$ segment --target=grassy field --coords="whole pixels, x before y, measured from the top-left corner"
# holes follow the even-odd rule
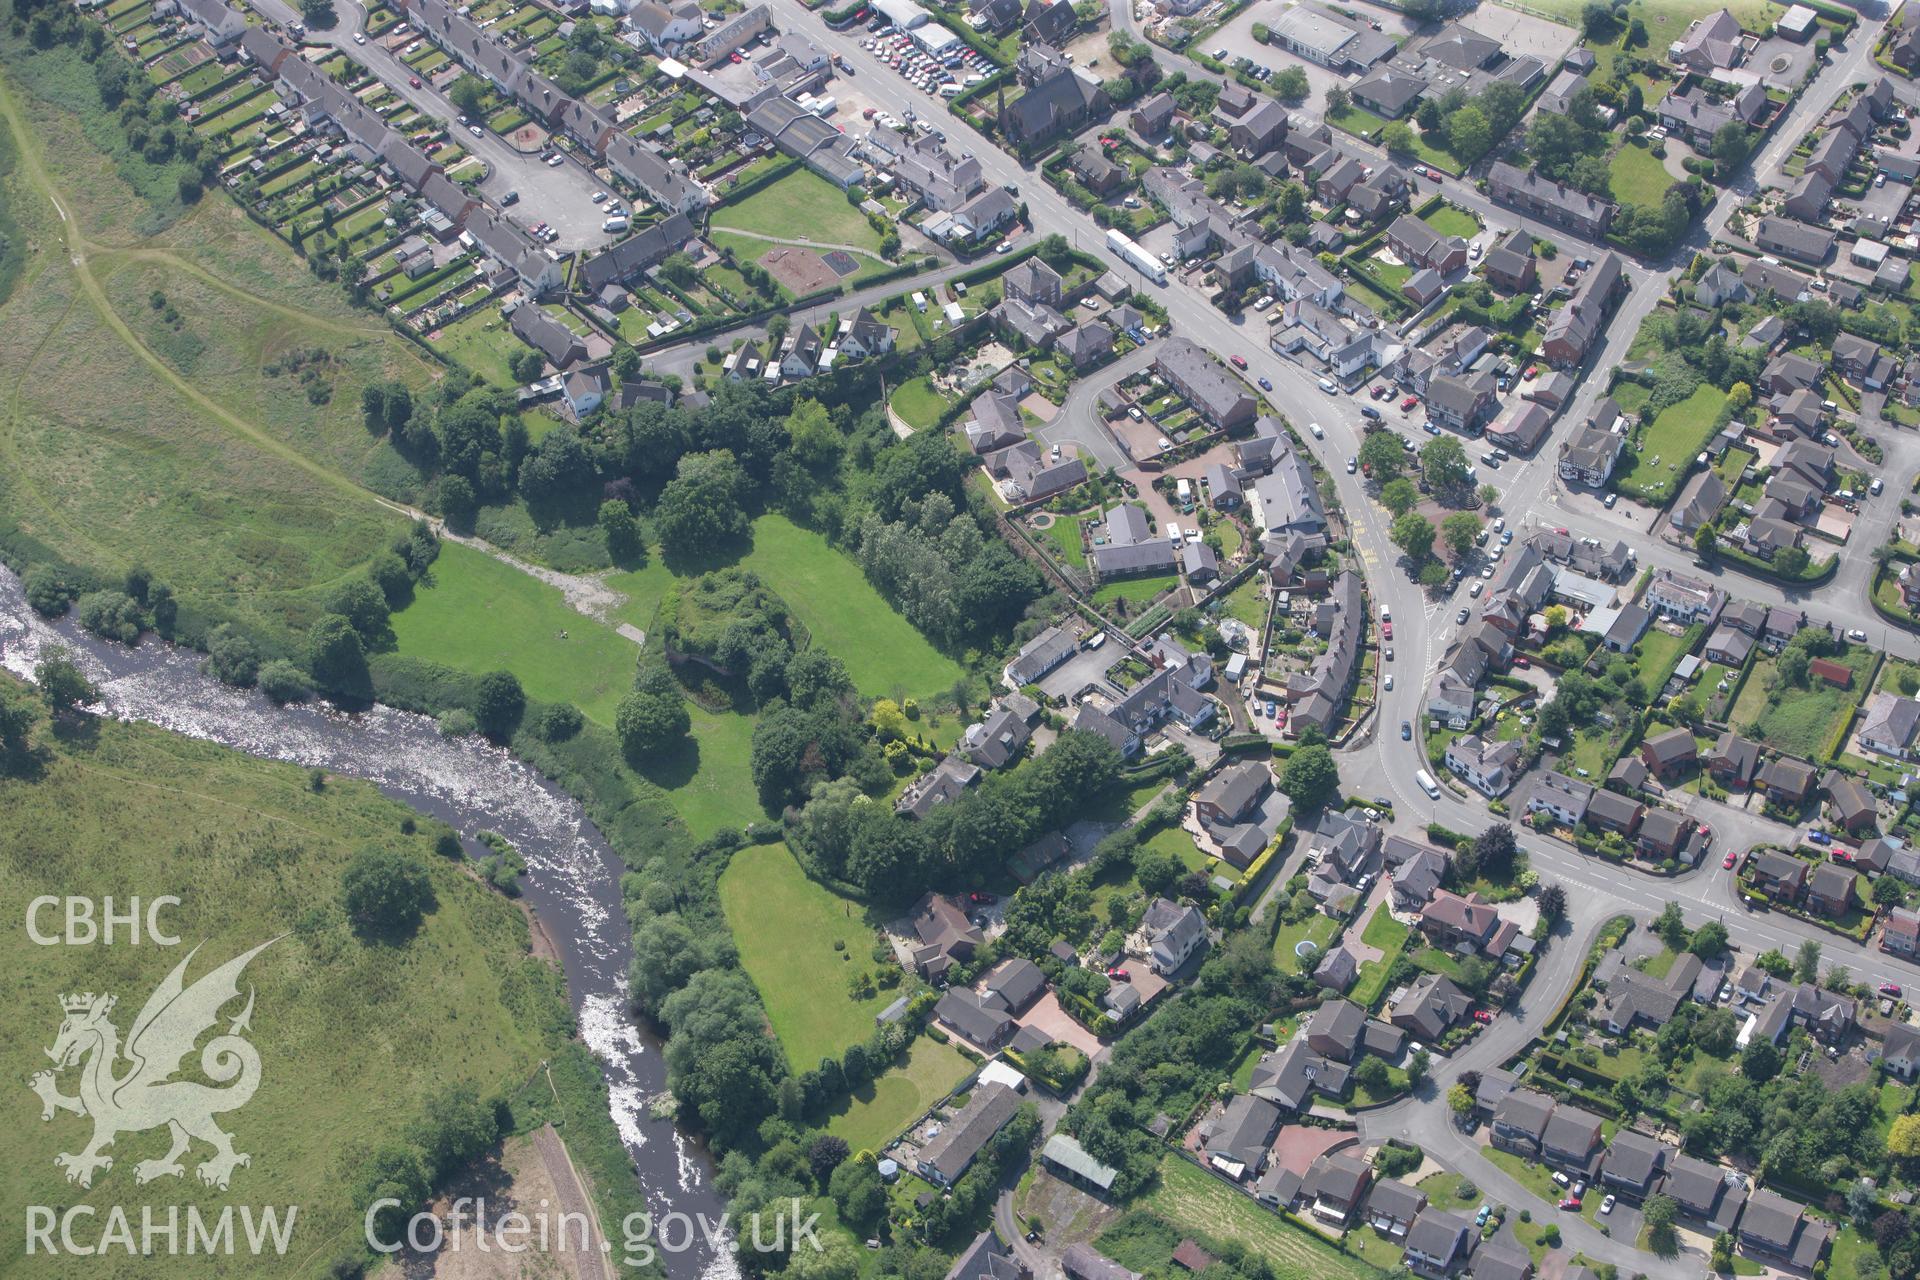
[[[1629,141],[1620,147],[1610,161],[1610,185],[1613,196],[1618,201],[1646,205],[1658,205],[1668,187],[1676,181],[1666,170],[1662,161],[1652,155],[1650,147],[1634,141]]]
[[[166,224],[167,210],[143,198],[93,136],[111,126],[22,92],[12,64],[0,86],[0,121],[18,153],[3,194],[23,241],[38,247],[0,313],[9,341],[0,345],[0,506],[6,524],[73,561],[113,574],[141,559],[174,587],[186,613],[237,620],[270,635],[308,626],[331,587],[352,575],[404,526],[401,516],[378,505],[364,485],[403,498],[418,484],[418,473],[360,425],[359,390],[369,378],[398,376],[424,391],[433,371],[411,348],[372,317],[348,310],[336,286],[322,283],[222,196],[211,195],[188,217]],[[292,352],[311,353],[325,403],[314,403],[284,361]],[[87,102],[79,87],[60,101]]]
[[[881,239],[862,214],[839,189],[809,170],[799,169],[740,200],[726,203],[711,212],[713,226],[741,230],[778,239],[804,239],[818,244],[841,245],[876,252]]]
[[[1338,928],[1338,922],[1316,910],[1304,920],[1294,925],[1282,924],[1276,933],[1273,948],[1275,963],[1285,971],[1299,972],[1308,971],[1317,964]],[[1311,959],[1304,964],[1294,951],[1295,947],[1303,941],[1312,942],[1317,949]]]
[[[1178,576],[1169,574],[1119,578],[1104,583],[1093,592],[1092,601],[1097,606],[1109,605],[1116,600],[1124,599],[1133,604],[1142,605],[1178,585]]]
[[[7,931],[6,999],[20,1013],[0,1029],[0,1061],[15,1082],[47,1066],[64,992],[99,990],[119,997],[111,1020],[126,1035],[147,996],[196,945],[187,982],[268,940],[278,938],[247,967],[239,987],[257,994],[249,1038],[261,1057],[261,1084],[251,1103],[218,1118],[252,1163],[235,1171],[228,1192],[202,1186],[192,1169],[209,1151],[196,1142],[185,1175],[135,1191],[135,1163],[166,1152],[165,1131],[122,1132],[89,1195],[67,1185],[53,1157],[84,1145],[85,1121],[66,1114],[43,1126],[23,1086],[15,1092],[15,1158],[0,1179],[10,1204],[108,1203],[159,1201],[196,1207],[211,1220],[225,1204],[298,1205],[298,1217],[282,1274],[314,1274],[361,1230],[350,1189],[368,1151],[406,1128],[429,1092],[458,1081],[486,1096],[511,1094],[559,1047],[569,1020],[556,972],[528,955],[528,929],[518,908],[433,852],[432,830],[402,835],[403,808],[367,784],[335,779],[315,792],[304,769],[261,761],[149,727],[105,721],[55,749],[38,780],[0,780],[0,905],[17,922],[37,894],[180,898],[161,920],[183,945],[36,946],[21,927]],[[411,941],[371,947],[356,939],[338,903],[342,869],[366,845],[394,849],[428,871],[437,903]],[[47,1276],[138,1275],[152,1268],[137,1259],[108,1263],[69,1255],[34,1268]],[[231,1261],[181,1257],[169,1260],[167,1274],[190,1277],[236,1274]]]
[[[847,995],[848,976],[874,968],[870,953],[876,935],[863,906],[840,897],[808,877],[785,845],[754,845],[735,853],[719,882],[720,895],[745,968],[758,987],[777,1036],[796,1070],[811,1067],[827,1056],[837,1057],[851,1044],[864,1040],[873,1029],[873,1014],[891,999],[891,994],[856,1002]]]
[[[872,696],[928,698],[946,692],[964,673],[959,664],[939,651],[879,595],[856,564],[816,532],[797,526],[784,516],[769,513],[754,522],[753,549],[742,563],[785,599],[812,634],[813,642],[842,659],[860,692]]]
[[[830,1132],[844,1139],[853,1150],[880,1150],[930,1107],[951,1092],[972,1068],[956,1049],[922,1036],[910,1046],[906,1063],[894,1067],[863,1090],[856,1091],[843,1110],[833,1116],[827,1126]]]
[[[1643,431],[1638,443],[1625,452],[1612,480],[1614,489],[1661,507],[1672,499],[1694,458],[1712,434],[1727,393],[1705,383],[1687,398],[1663,410]]]
[[[1722,6],[1712,0],[1635,0],[1626,7],[1623,22],[1640,17],[1649,29],[1649,48],[1662,49],[1682,35],[1693,20],[1706,16]],[[1547,17],[1578,30],[1581,26],[1582,0],[1521,0],[1510,7]],[[1765,0],[1734,0],[1726,6],[1748,31],[1757,31],[1777,19],[1784,11],[1784,6]]]
[[[1144,1206],[1178,1228],[1242,1244],[1248,1251],[1265,1259],[1277,1275],[1292,1277],[1312,1276],[1320,1280],[1378,1280],[1382,1273],[1361,1260],[1342,1253],[1308,1231],[1289,1225],[1251,1198],[1180,1157],[1170,1155],[1161,1163],[1159,1184],[1145,1197]]]
[[[630,687],[640,651],[630,640],[570,608],[559,590],[478,551],[448,543],[412,604],[391,617],[400,654],[433,660],[476,674],[499,670],[514,671],[531,698],[572,702],[594,721],[611,728],[618,701]]]
[[[1755,665],[1735,707],[1732,723],[1737,727],[1756,724],[1759,737],[1774,750],[1815,759],[1836,731],[1840,719],[1854,708],[1858,688],[1872,661],[1872,651],[1857,647],[1835,659],[1855,670],[1854,690],[1837,689],[1818,679],[1811,680],[1808,689],[1791,688],[1778,700],[1768,700],[1767,689],[1774,664]]]

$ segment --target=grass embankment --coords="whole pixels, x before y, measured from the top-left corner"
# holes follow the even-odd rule
[[[46,1068],[65,992],[108,992],[119,998],[111,1019],[125,1036],[147,997],[196,945],[187,982],[273,938],[246,970],[239,987],[255,996],[249,1039],[261,1058],[260,1088],[249,1103],[217,1118],[253,1163],[235,1170],[227,1192],[201,1185],[193,1168],[210,1150],[196,1142],[185,1175],[135,1189],[135,1164],[167,1152],[165,1129],[121,1132],[89,1195],[66,1184],[53,1156],[83,1148],[87,1122],[64,1113],[45,1126],[24,1087],[15,1094],[14,1159],[0,1177],[0,1192],[13,1204],[115,1203],[126,1197],[195,1207],[211,1221],[228,1204],[299,1206],[287,1260],[305,1259],[308,1275],[361,1237],[353,1187],[370,1151],[406,1132],[428,1096],[456,1083],[483,1097],[514,1097],[516,1127],[561,1117],[582,1169],[603,1179],[602,1217],[637,1200],[604,1104],[598,1072],[568,1037],[571,1021],[558,973],[530,956],[527,924],[518,908],[433,851],[437,823],[403,834],[405,809],[368,784],[332,779],[316,792],[305,772],[143,726],[105,721],[62,743],[39,731],[49,750],[39,777],[0,778],[0,909],[19,922],[36,896],[78,894],[119,904],[171,893],[181,899],[160,921],[183,945],[37,946],[19,926],[6,932],[0,989],[18,1014],[0,1027],[0,1063],[15,1082]],[[369,845],[395,850],[428,872],[437,904],[411,940],[387,946],[360,942],[339,905],[343,869]],[[121,1266],[67,1255],[37,1269],[47,1276],[138,1274],[147,1266],[136,1258]],[[187,1277],[232,1274],[230,1260],[183,1253],[168,1260],[167,1275]],[[537,1091],[523,1091],[544,1060],[552,1060],[561,1097],[593,1105],[557,1105],[542,1073]],[[222,1031],[240,1007],[237,1001],[222,1010]]]

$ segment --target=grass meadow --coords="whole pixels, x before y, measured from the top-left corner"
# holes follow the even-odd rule
[[[747,846],[734,854],[718,884],[722,903],[739,948],[743,966],[759,988],[775,1031],[796,1071],[816,1065],[822,1057],[839,1057],[849,1045],[863,1040],[873,1031],[873,1015],[893,998],[890,993],[857,1002],[848,995],[849,976],[875,967],[870,955],[876,933],[863,905],[840,896],[810,878],[784,844]]]
[[[166,1152],[165,1130],[121,1133],[89,1194],[67,1185],[53,1157],[83,1148],[88,1130],[83,1119],[62,1113],[45,1125],[25,1086],[12,1089],[12,1159],[0,1175],[0,1192],[12,1204],[163,1202],[196,1207],[211,1220],[227,1204],[299,1205],[284,1274],[314,1274],[361,1230],[350,1194],[368,1152],[408,1125],[429,1093],[459,1081],[485,1096],[514,1094],[565,1037],[569,1015],[556,971],[529,956],[527,927],[518,908],[433,851],[433,823],[408,837],[399,826],[407,810],[367,784],[333,779],[317,793],[301,768],[262,761],[146,726],[103,721],[55,747],[38,779],[0,778],[0,910],[20,922],[31,899],[43,894],[181,899],[161,920],[183,945],[37,946],[19,927],[6,931],[0,991],[17,1014],[0,1026],[0,1065],[16,1083],[49,1065],[45,1053],[61,1021],[60,994],[89,990],[118,996],[113,1022],[125,1036],[149,993],[197,946],[187,982],[270,939],[278,939],[247,967],[240,988],[257,992],[249,1038],[262,1058],[261,1084],[250,1103],[219,1118],[238,1150],[254,1156],[224,1192],[200,1185],[192,1168],[209,1153],[196,1143],[184,1175],[135,1190],[135,1163]],[[342,870],[360,848],[394,848],[428,870],[438,905],[405,944],[368,946],[355,938],[338,903]],[[35,1267],[44,1276],[139,1275],[152,1268],[137,1256],[117,1262],[66,1255]],[[186,1277],[232,1275],[231,1259],[171,1258],[166,1273]]]
[[[973,1068],[955,1048],[923,1036],[915,1040],[907,1051],[907,1060],[853,1094],[845,1108],[828,1120],[828,1131],[846,1140],[852,1150],[879,1150],[936,1102],[947,1095]]]

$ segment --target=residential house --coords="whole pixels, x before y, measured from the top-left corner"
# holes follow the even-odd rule
[[[1740,62],[1744,55],[1743,43],[1745,34],[1729,10],[1723,8],[1692,22],[1681,38],[1671,43],[1668,49],[1668,60],[1675,66],[1710,76],[1716,71],[1732,68]]]
[[[1880,944],[1882,951],[1911,958],[1920,951],[1920,912],[1896,908],[1888,912],[1885,920]]]
[[[915,905],[908,915],[920,944],[914,951],[914,966],[927,981],[937,981],[955,963],[971,959],[975,951],[984,941],[984,934],[968,918],[963,907],[951,897],[927,892]]]
[[[1193,906],[1176,904],[1164,898],[1157,898],[1149,906],[1142,919],[1140,931],[1146,942],[1149,961],[1154,972],[1165,975],[1178,971],[1208,940],[1204,917]]]
[[[1820,781],[1836,822],[1849,831],[1871,830],[1877,822],[1877,805],[1871,793],[1857,780],[1830,768]]]
[[[936,1004],[933,1012],[935,1020],[952,1032],[984,1052],[991,1053],[1002,1047],[1011,1039],[1017,1028],[1007,1010],[970,989],[954,988],[944,993]]]
[[[1625,446],[1625,437],[1592,425],[1580,427],[1560,448],[1557,472],[1568,483],[1582,484],[1595,488],[1603,488],[1608,484],[1618,459]]]
[[[1635,835],[1645,814],[1645,808],[1640,802],[1611,790],[1599,789],[1592,792],[1586,808],[1585,823],[1594,830],[1615,832],[1629,838]]]
[[[1728,600],[1725,593],[1705,580],[1663,569],[1656,569],[1641,602],[1657,615],[1684,624],[1713,623]]]
[[[1664,1174],[1670,1161],[1678,1154],[1675,1149],[1649,1136],[1630,1130],[1621,1130],[1609,1145],[1600,1170],[1601,1181],[1609,1190],[1636,1200],[1645,1199]]]
[[[1731,729],[1722,732],[1707,760],[1708,767],[1715,781],[1730,790],[1745,790],[1750,787],[1759,769],[1761,750],[1759,745],[1735,734]]]
[[[1309,1167],[1302,1184],[1302,1196],[1307,1200],[1312,1214],[1321,1220],[1343,1226],[1359,1211],[1373,1180],[1372,1166],[1353,1154],[1327,1153],[1316,1157]]]
[[[1409,1268],[1431,1276],[1450,1276],[1465,1260],[1472,1248],[1471,1240],[1477,1237],[1469,1219],[1429,1206],[1418,1214],[1406,1235],[1403,1261]]]
[[[1782,1260],[1803,1271],[1810,1271],[1823,1254],[1833,1235],[1833,1227],[1819,1219],[1807,1217],[1803,1207],[1766,1188],[1756,1188],[1750,1196],[1738,1227],[1737,1243],[1741,1253],[1749,1257]]]
[[[1759,221],[1753,237],[1755,245],[1766,252],[1780,254],[1816,266],[1825,262],[1832,251],[1835,236],[1832,231],[1790,219],[1777,217],[1763,217]]]
[[[1077,1242],[1068,1246],[1061,1254],[1061,1268],[1068,1280],[1143,1280],[1140,1275],[1105,1257],[1087,1244]],[[1044,4],[1044,0],[1029,0],[1032,5]]]
[[[1427,1196],[1416,1187],[1393,1179],[1382,1179],[1376,1182],[1366,1205],[1366,1221],[1377,1231],[1391,1239],[1402,1240],[1421,1211],[1427,1206]]]
[[[1427,1043],[1437,1043],[1472,1007],[1474,998],[1442,974],[1425,974],[1409,986],[1389,1011],[1388,1023]]]
[[[965,1107],[947,1122],[939,1134],[920,1148],[916,1157],[916,1172],[938,1187],[948,1188],[958,1181],[985,1147],[1015,1115],[1021,1103],[1019,1094],[1004,1084],[991,1083],[975,1088]]]
[[[1769,759],[1760,772],[1757,784],[1771,801],[1790,807],[1797,807],[1805,803],[1812,792],[1818,775],[1811,764],[1790,757],[1776,756]]]
[[[1436,892],[1421,914],[1419,927],[1436,945],[1451,950],[1477,952],[1495,960],[1504,953],[1518,934],[1517,926],[1501,917],[1495,907],[1474,893],[1463,897],[1443,889]]]
[[[1881,1062],[1890,1073],[1910,1083],[1920,1071],[1920,1028],[1909,1024],[1900,1023],[1889,1026],[1882,1043]],[[1909,912],[1897,914],[1914,915]]]
[[[1510,293],[1526,292],[1533,288],[1537,279],[1536,259],[1532,237],[1523,229],[1517,228],[1503,235],[1485,255],[1481,264],[1482,275],[1491,285]]]
[[[1675,1200],[1684,1219],[1704,1226],[1712,1234],[1731,1231],[1746,1200],[1745,1181],[1732,1170],[1683,1154],[1671,1156],[1659,1191]]]
[[[1511,1247],[1492,1240],[1479,1245],[1473,1254],[1469,1271],[1471,1280],[1530,1280],[1534,1273],[1534,1265],[1531,1257],[1525,1249]]]
[[[1839,919],[1856,904],[1855,896],[1857,875],[1852,868],[1838,863],[1826,862],[1813,868],[1807,883],[1806,902],[1810,909],[1831,919]]]
[[[1493,1113],[1490,1134],[1492,1144],[1497,1148],[1529,1158],[1537,1157],[1547,1128],[1555,1109],[1554,1098],[1530,1089],[1515,1088],[1506,1093]]]
[[[1543,336],[1541,350],[1546,359],[1555,366],[1566,367],[1578,364],[1604,330],[1607,316],[1615,299],[1625,287],[1626,279],[1622,262],[1615,253],[1601,253],[1577,284],[1568,302],[1550,316]]]
[[[1691,732],[1683,728],[1673,728],[1643,740],[1639,753],[1643,761],[1651,771],[1663,780],[1670,780],[1680,774],[1686,766],[1697,761],[1697,746]]]
[[[1554,771],[1544,771],[1535,781],[1527,800],[1526,808],[1529,813],[1549,812],[1557,822],[1569,827],[1576,827],[1585,819],[1596,789],[1589,784]]]
[[[1402,214],[1388,229],[1386,236],[1388,245],[1404,265],[1431,269],[1444,276],[1464,268],[1468,260],[1468,247],[1464,238],[1442,235],[1426,222],[1410,214]]]
[[[1488,190],[1495,200],[1574,231],[1591,239],[1603,238],[1615,210],[1612,203],[1502,161],[1496,161],[1488,172]]]
[[[1257,1177],[1264,1169],[1270,1145],[1281,1124],[1282,1109],[1270,1100],[1249,1093],[1235,1096],[1226,1106],[1222,1115],[1210,1125],[1202,1148],[1209,1162],[1235,1178]]]
[[[1230,430],[1251,423],[1255,416],[1256,402],[1243,383],[1226,373],[1207,351],[1186,338],[1174,337],[1160,342],[1153,368],[1214,427]]]
[[[1602,1146],[1603,1117],[1573,1106],[1562,1104],[1555,1107],[1541,1137],[1541,1160],[1571,1172],[1591,1173]]]
[[[1872,694],[1865,705],[1857,737],[1861,746],[1870,751],[1905,761],[1912,756],[1916,731],[1920,731],[1920,700],[1885,692]]]
[[[1515,769],[1519,762],[1521,744],[1514,740],[1501,741],[1469,735],[1452,741],[1445,747],[1444,760],[1448,769],[1484,794],[1493,797],[1503,796],[1515,780]]]
[[[1769,849],[1756,852],[1749,863],[1748,874],[1755,887],[1773,899],[1784,902],[1796,902],[1804,891],[1810,870],[1808,863],[1783,851]]]

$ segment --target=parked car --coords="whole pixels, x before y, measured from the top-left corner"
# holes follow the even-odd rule
[[[1899,999],[1903,995],[1903,990],[1900,984],[1888,982],[1884,982],[1879,985],[1878,989],[1881,994]]]
[[[1382,634],[1384,639],[1389,641],[1393,639],[1393,627],[1390,619],[1382,622]]]
[[[1556,1171],[1553,1175],[1553,1182],[1562,1187],[1569,1187],[1571,1184],[1571,1179],[1563,1172]]]
[[[1238,354],[1234,354],[1229,357],[1231,362],[1237,369],[1246,370],[1248,367],[1248,362],[1244,356]]]
[[[1107,974],[1108,978],[1115,981],[1130,982],[1130,974],[1128,970],[1123,967],[1108,969]]]
[[[1608,1194],[1604,1199],[1600,1207],[1599,1212],[1603,1216],[1611,1213],[1617,1202],[1617,1197],[1612,1194]]]
[[[1401,400],[1400,408],[1403,413],[1410,412],[1418,403],[1418,397],[1410,395]]]
[[[1822,830],[1815,829],[1808,832],[1807,839],[1812,842],[1823,846],[1831,844],[1831,837]]]
[[[970,900],[977,904],[991,904],[997,901],[997,896],[989,892],[975,891],[970,894]]]
[[[1491,1024],[1493,1020],[1493,1015],[1491,1011],[1482,1009],[1475,1009],[1472,1015],[1475,1021],[1484,1024]]]

